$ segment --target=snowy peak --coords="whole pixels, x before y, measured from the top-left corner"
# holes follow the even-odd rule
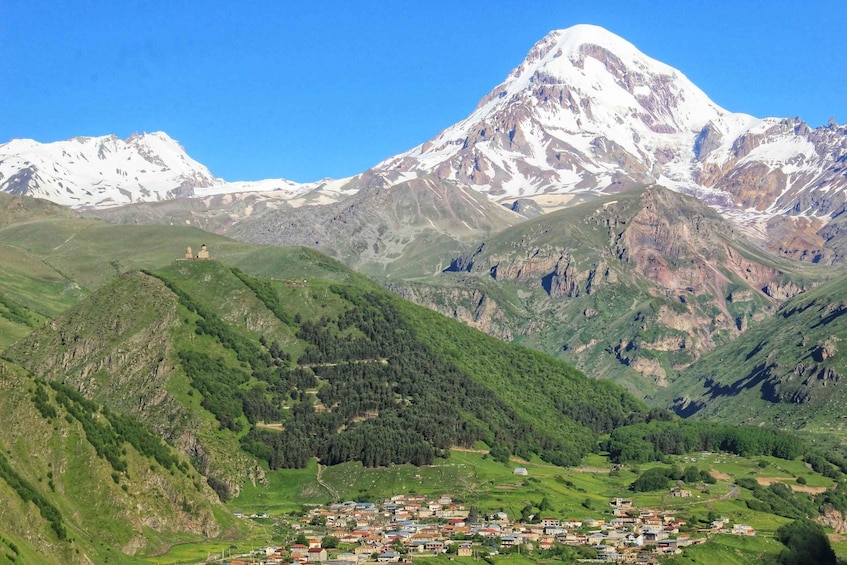
[[[509,74],[506,80],[484,97],[469,118],[447,129],[431,141],[376,166],[408,177],[424,173],[469,184],[502,200],[539,194],[572,196],[579,193],[619,191],[634,185],[658,182],[677,188],[692,183],[695,138],[709,122],[723,138],[754,118],[740,114],[732,114],[716,105],[680,72],[641,53],[632,44],[597,26],[582,25],[549,33],[531,49],[524,61]]]
[[[188,156],[182,146],[164,132],[132,134],[125,141],[114,135],[95,137],[79,137],[52,143],[42,143],[29,139],[15,139],[0,145],[0,191],[43,198],[71,207],[108,207],[138,202],[246,191],[268,192],[281,191],[292,197],[298,197],[314,189],[331,190],[340,182],[326,181],[308,184],[300,184],[282,179],[229,183],[213,175],[205,166]]]
[[[570,28],[551,32],[531,49],[525,60],[509,74],[506,80],[481,101],[479,108],[487,114],[506,105],[526,101],[538,107],[547,107],[552,110],[569,110],[574,116],[570,121],[567,116],[553,116],[552,125],[563,125],[571,130],[605,132],[624,121],[637,130],[645,127],[654,133],[662,134],[699,131],[709,121],[719,122],[730,113],[715,104],[679,71],[643,54],[630,43],[598,26],[580,25]]]
[[[44,144],[28,139],[16,139],[0,146],[0,191],[42,197],[68,206],[104,206],[121,204],[139,200],[154,200],[193,195],[195,189],[214,186],[218,181],[204,166],[187,156],[178,143],[162,131],[150,134],[134,134],[125,141],[113,135],[97,137],[76,137],[69,140]]]

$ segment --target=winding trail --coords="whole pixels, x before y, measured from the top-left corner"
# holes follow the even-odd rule
[[[720,497],[720,500],[729,500],[734,498],[738,496],[740,492],[739,486],[733,483],[730,483],[731,487],[732,487],[730,492]]]
[[[327,483],[323,481],[322,477],[322,473],[325,467],[318,463],[318,468],[316,478],[317,483],[327,490],[333,498],[333,502],[340,502],[340,497],[336,491]]]

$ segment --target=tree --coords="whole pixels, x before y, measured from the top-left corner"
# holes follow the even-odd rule
[[[310,525],[319,526],[325,527],[327,523],[327,518],[324,516],[316,516],[311,519],[309,523]]]
[[[533,516],[533,505],[527,504],[522,508],[521,513],[521,521],[525,523],[529,522]]]
[[[698,468],[694,466],[690,466],[685,470],[683,479],[686,483],[693,484],[698,482],[701,478],[701,474]]]
[[[321,547],[328,549],[333,549],[338,547],[339,541],[335,536],[328,535],[323,537],[321,541]]]
[[[820,525],[808,519],[800,519],[780,527],[776,533],[776,538],[787,547],[781,552],[778,559],[779,563],[783,565],[833,565],[837,563],[835,553],[831,547],[829,539]]]
[[[656,467],[647,470],[638,477],[630,486],[630,490],[637,492],[644,492],[664,489],[668,487],[669,479],[669,475],[672,471],[671,469]]]

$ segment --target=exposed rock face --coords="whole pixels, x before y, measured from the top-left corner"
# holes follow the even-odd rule
[[[515,336],[512,326],[514,322],[508,319],[498,303],[490,298],[483,290],[471,287],[465,288],[458,287],[450,289],[413,285],[391,283],[387,285],[388,289],[406,299],[420,304],[447,316],[452,317],[493,336],[510,342]],[[522,331],[529,331],[526,327]]]
[[[426,177],[394,185],[385,175],[362,175],[359,192],[336,203],[289,209],[270,210],[233,226],[227,233],[239,239],[253,242],[313,247],[367,272],[380,272],[393,262],[406,263],[407,254],[426,254],[432,262],[424,261],[416,267],[432,275],[433,263],[449,260],[450,254],[458,252],[461,246],[458,242],[488,235],[523,218],[484,196],[452,182]]]
[[[831,528],[835,533],[842,534],[847,533],[847,517],[839,511],[833,508],[828,508],[815,520],[823,526]]]
[[[806,288],[772,263],[756,262],[754,248],[713,211],[690,198],[655,186],[536,219],[525,225],[519,225],[453,259],[447,272],[463,273],[522,289],[526,300],[508,306],[526,312],[525,316],[549,320],[543,331],[568,335],[559,353],[572,362],[591,359],[596,371],[599,352],[606,350],[607,358],[650,379],[653,386],[665,384],[669,371],[676,370],[747,329],[748,321],[762,316],[784,300]],[[447,292],[447,305],[435,306],[439,311],[460,317],[483,329],[488,325],[450,305],[456,297]],[[526,328],[513,326],[511,331],[527,335]],[[437,302],[431,295],[421,303],[431,305]],[[422,296],[404,293],[408,297],[421,302]],[[593,331],[604,337],[586,339]]]

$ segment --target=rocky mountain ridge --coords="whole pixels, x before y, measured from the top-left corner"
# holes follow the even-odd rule
[[[654,183],[695,196],[722,212],[763,246],[796,259],[827,263],[843,261],[845,235],[839,221],[845,210],[847,174],[847,127],[834,124],[813,129],[798,118],[758,118],[721,109],[679,71],[643,54],[630,43],[598,26],[579,25],[545,35],[502,83],[485,96],[470,117],[448,128],[431,140],[380,163],[368,171],[347,179],[300,184],[280,179],[254,182],[228,183],[215,177],[163,133],[135,135],[123,141],[115,137],[83,138],[43,145],[29,140],[14,140],[0,147],[0,191],[44,197],[69,206],[106,208],[133,202],[188,198],[235,192],[265,193],[296,206],[332,203],[354,195],[378,176],[386,186],[397,186],[418,178],[445,181],[481,192],[495,202],[527,209],[551,211],[596,197]],[[247,206],[233,214],[230,224],[250,220],[254,208]],[[261,219],[254,231],[268,228]]]
[[[441,276],[404,283],[395,280],[388,286],[402,295],[502,338],[516,339],[572,362],[593,374],[631,379],[631,389],[643,395],[665,384],[665,379],[715,348],[738,337],[752,323],[763,319],[785,300],[809,288],[827,276],[825,268],[811,269],[761,251],[716,212],[690,197],[656,186],[601,199],[520,223],[489,238],[453,260]]]

